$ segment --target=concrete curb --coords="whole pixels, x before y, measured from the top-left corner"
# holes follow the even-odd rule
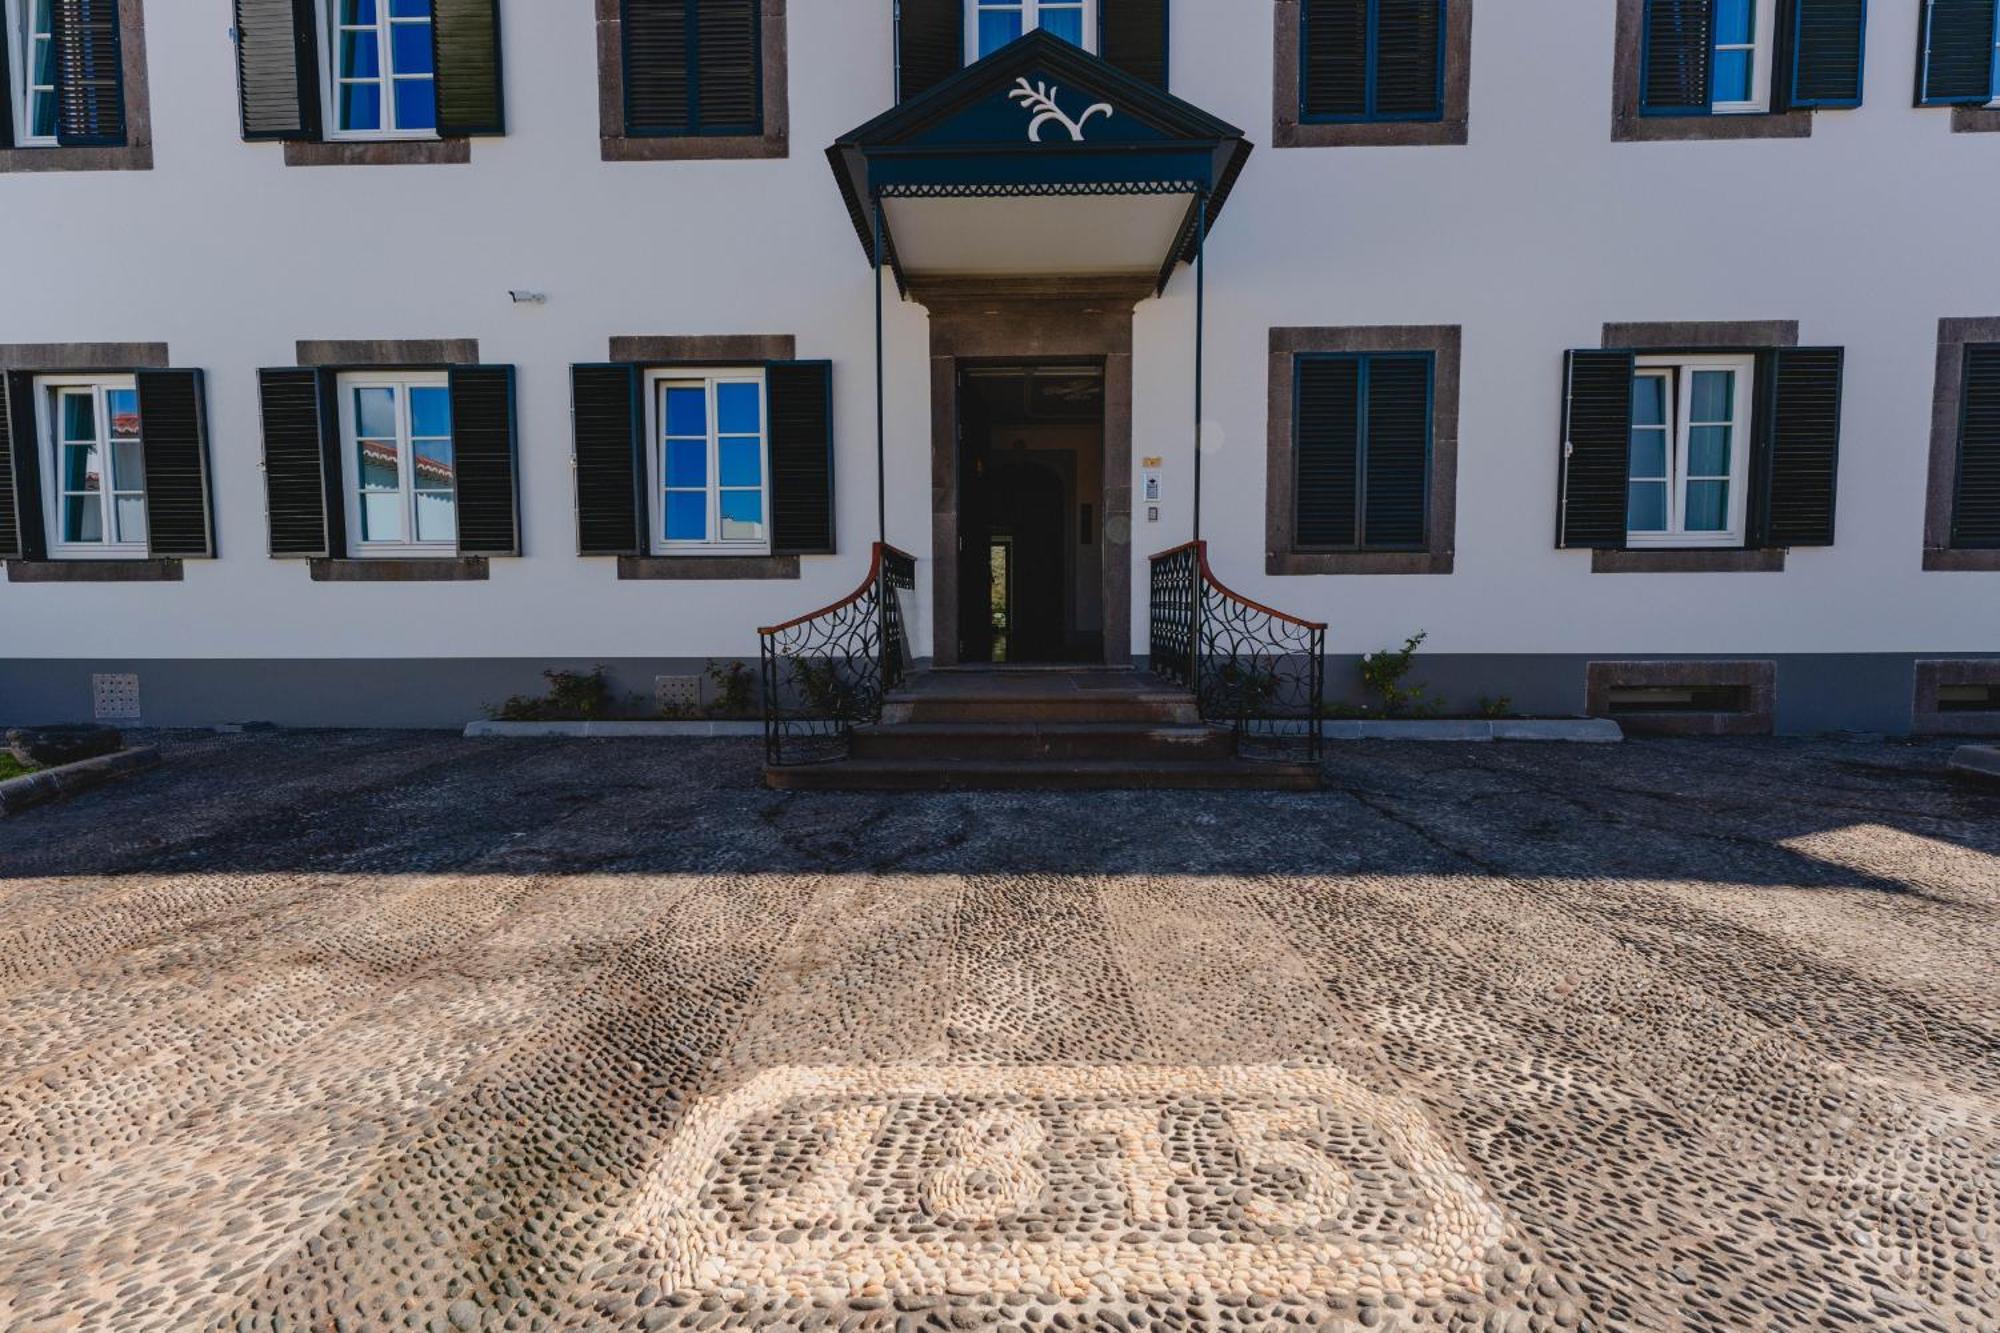
[[[1344,741],[1376,740],[1474,743],[1504,741],[1591,743],[1619,743],[1625,738],[1622,729],[1615,720],[1572,718],[1568,719],[1434,720],[1378,720],[1346,719],[1330,720],[1322,723],[1322,734],[1327,740]]]
[[[2000,780],[2000,746],[1982,745],[1963,745],[1955,750],[1948,764],[1949,769],[1954,773],[1988,780]]]
[[[469,738],[678,738],[761,737],[764,733],[762,722],[735,720],[564,721],[513,722],[485,720],[469,723],[462,734]]]
[[[161,762],[159,751],[153,747],[136,747],[58,767],[38,771],[0,782],[0,816],[17,813],[28,808],[71,797],[118,778],[158,766]]]

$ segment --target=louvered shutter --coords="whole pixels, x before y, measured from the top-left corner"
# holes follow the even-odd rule
[[[635,136],[761,133],[762,125],[760,5],[758,0],[622,0],[623,16],[626,133]]]
[[[2000,345],[1974,345],[1965,349],[1960,428],[1950,545],[1956,548],[2000,548]]]
[[[625,131],[629,136],[662,136],[692,133],[692,83],[688,49],[690,31],[687,0],[621,0],[625,115]]]
[[[832,368],[828,361],[771,362],[765,367],[769,421],[770,486],[774,554],[831,554],[835,551]]]
[[[942,82],[963,67],[965,47],[964,0],[898,0],[896,25],[897,101],[907,101]]]
[[[1772,353],[1770,420],[1764,486],[1762,544],[1774,547],[1833,545],[1841,411],[1843,352],[1840,348],[1786,348]]]
[[[511,556],[520,555],[514,367],[510,366],[454,366],[448,371],[457,511],[457,545],[461,554]]]
[[[1867,0],[1794,0],[1791,16],[1792,61],[1788,105],[1797,108],[1852,108],[1862,104],[1867,10]]]
[[[69,146],[119,146],[127,142],[118,0],[53,0],[53,39],[57,61],[57,142]]]
[[[1356,545],[1359,484],[1361,373],[1358,357],[1302,356],[1295,361],[1294,489],[1295,493],[1295,545],[1300,548],[1348,548]]]
[[[1306,120],[1359,119],[1369,114],[1369,0],[1306,0],[1301,9],[1301,117]]]
[[[572,366],[573,445],[579,554],[588,555],[641,555],[647,511],[638,370],[630,364],[597,364]]]
[[[1100,51],[1107,62],[1161,89],[1168,87],[1169,45],[1169,0],[1100,0]]]
[[[204,375],[198,370],[148,370],[135,373],[142,445],[147,535],[150,553],[155,557],[212,558],[216,555],[206,423]]]
[[[1993,99],[1997,15],[1994,0],[1925,0],[1924,20],[1920,27],[1918,103],[1924,105],[1982,104]]]
[[[1562,451],[1558,519],[1558,547],[1619,549],[1626,541],[1632,392],[1635,357],[1628,351],[1577,350],[1566,353]]]
[[[1373,115],[1383,119],[1433,119],[1442,115],[1444,12],[1445,0],[1377,0],[1377,27],[1375,37]]]
[[[241,131],[244,140],[317,140],[321,134],[321,100],[316,10],[314,0],[235,0],[235,15]]]
[[[14,85],[9,62],[9,42],[0,33],[0,150],[14,147],[13,104],[15,100],[13,94]],[[4,3],[0,3],[0,12],[4,12]]]
[[[695,48],[697,132],[705,134],[760,134],[762,126],[760,7],[756,0],[698,0]]]
[[[504,135],[505,127],[499,0],[434,0],[432,35],[434,44],[438,134],[448,137]]]
[[[1365,364],[1366,418],[1361,542],[1367,549],[1420,548],[1426,543],[1428,517],[1432,358],[1427,355],[1371,356]]]
[[[1646,0],[1640,79],[1642,114],[1707,115],[1711,108],[1714,0]]]
[[[39,478],[38,440],[31,373],[11,372],[0,376],[0,558],[42,559],[46,552]]]
[[[332,374],[312,369],[261,369],[259,379],[270,555],[281,558],[326,557],[345,554],[344,520],[339,519],[339,487],[338,426],[331,418],[333,406]]]

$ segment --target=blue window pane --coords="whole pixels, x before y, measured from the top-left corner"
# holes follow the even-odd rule
[[[380,76],[380,69],[378,35],[372,31],[345,31],[340,34],[340,72],[343,77],[356,78],[372,78]]]
[[[432,73],[433,69],[432,29],[428,24],[396,24],[391,27],[391,50],[394,72],[399,75]]]
[[[64,449],[63,490],[74,492],[101,490],[101,469],[97,447],[93,445],[68,447]]]
[[[46,34],[52,32],[51,0],[37,0],[31,18],[30,31],[35,34]]]
[[[400,470],[397,446],[391,441],[361,441],[358,446],[358,464],[360,472],[361,489],[395,489],[399,487]]]
[[[763,496],[759,491],[726,491],[721,494],[721,535],[722,540],[739,541],[761,540],[763,534]]]
[[[666,445],[666,470],[665,485],[671,487],[701,487],[706,485],[707,448],[705,440],[671,440]]]
[[[412,434],[416,436],[442,437],[451,435],[450,394],[446,387],[414,387],[409,391],[412,422]]]
[[[388,388],[365,388],[355,390],[354,401],[357,437],[375,439],[393,439],[397,436],[395,391]]]
[[[103,540],[101,506],[97,497],[70,497],[64,501],[63,537],[65,541],[79,543],[95,543]]]
[[[1644,376],[1635,380],[1633,386],[1633,401],[1632,424],[1636,426],[1662,426],[1666,423],[1665,406],[1666,380],[1656,376]]]
[[[1723,481],[1690,482],[1687,489],[1686,529],[1691,532],[1717,532],[1727,530],[1728,483]]]
[[[436,125],[435,92],[433,82],[427,78],[399,79],[394,80],[397,128],[404,130],[434,129]]]
[[[434,493],[419,493],[416,497],[417,540],[425,542],[448,542],[456,539],[456,495],[449,491]]]
[[[380,85],[375,83],[343,84],[340,92],[341,128],[349,130],[377,130],[381,128]]]
[[[1664,430],[1639,428],[1630,432],[1629,475],[1635,478],[1664,478],[1667,474],[1667,438]]]
[[[717,386],[718,433],[730,435],[760,434],[758,385],[745,383],[726,383]]]
[[[1693,376],[1691,414],[1691,422],[1726,422],[1733,419],[1733,401],[1734,373],[1726,371],[1696,371]]]
[[[389,0],[389,13],[392,18],[430,18],[432,14],[432,0]]]
[[[413,441],[415,472],[413,483],[418,490],[452,488],[455,484],[455,466],[453,445],[450,440],[418,440]]]
[[[34,135],[46,138],[55,135],[57,127],[57,101],[52,93],[37,94],[32,118]]]
[[[114,502],[115,516],[119,540],[127,542],[142,542],[146,541],[145,506],[143,497],[133,496],[117,497]]]
[[[666,394],[664,435],[673,436],[703,436],[707,435],[706,396],[703,390],[698,388],[670,388]]]
[[[1657,532],[1665,529],[1667,489],[1665,482],[1635,482],[1628,487],[1628,532]]]
[[[761,485],[761,449],[758,439],[725,439],[720,441],[719,484],[725,487],[755,487]]]
[[[1083,19],[1081,7],[1070,9],[1052,9],[1045,6],[1040,12],[1039,26],[1052,35],[1079,46],[1083,45]]]
[[[112,447],[112,488],[121,491],[139,491],[144,487],[142,447],[137,441],[127,442],[115,442]]]
[[[982,9],[979,15],[979,53],[983,57],[1022,36],[1023,24],[1022,15],[1020,9]]]
[[[400,494],[367,494],[360,497],[362,539],[368,542],[389,542],[403,540],[403,502]]]
[[[53,40],[47,39],[38,39],[34,44],[34,51],[31,82],[38,85],[53,86],[56,82],[56,63]]]
[[[340,22],[347,25],[368,26],[376,24],[378,20],[377,7],[377,0],[342,0],[340,15]]]
[[[1754,36],[1755,0],[1715,0],[1715,42],[1725,45],[1751,42]]]
[[[1748,50],[1716,52],[1712,100],[1718,103],[1742,102],[1750,100],[1753,90],[1751,74],[1751,54]]]
[[[138,405],[136,391],[132,389],[112,389],[105,393],[106,408],[113,438],[135,438],[139,433]]]
[[[665,537],[671,541],[702,541],[707,539],[707,497],[705,493],[670,493],[665,498]]]
[[[62,395],[63,414],[62,438],[66,440],[92,440],[96,439],[95,406],[93,396],[87,392]]]
[[[1730,471],[1731,429],[1727,426],[1703,426],[1691,428],[1689,436],[1688,471],[1689,476],[1726,476]]]

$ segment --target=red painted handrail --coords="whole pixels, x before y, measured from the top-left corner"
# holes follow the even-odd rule
[[[819,618],[836,613],[855,603],[874,589],[880,576],[885,555],[892,554],[914,562],[914,558],[899,549],[878,541],[872,544],[871,563],[868,572],[860,586],[851,594],[828,606],[793,619],[776,626],[760,628],[758,632],[761,637],[772,636]]]
[[[1325,631],[1328,627],[1326,623],[1309,621],[1278,610],[1243,596],[1221,582],[1213,573],[1208,561],[1206,540],[1195,540],[1156,554],[1149,559],[1156,562],[1191,549],[1196,550],[1199,570],[1202,578],[1223,596],[1255,611],[1307,630]]]

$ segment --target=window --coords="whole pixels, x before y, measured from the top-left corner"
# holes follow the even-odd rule
[[[1444,114],[1446,0],[1308,0],[1301,6],[1300,65],[1300,122],[1319,123],[1441,120]]]
[[[1960,550],[2000,548],[2000,344],[1966,344],[1963,353],[1950,537],[1950,546]]]
[[[1075,45],[1096,50],[1096,7],[1103,0],[967,0],[970,10],[967,26],[968,61],[983,58],[1037,27]]]
[[[1922,63],[1919,96],[1921,105],[2000,105],[2000,0],[1924,0],[1920,55]]]
[[[654,553],[700,553],[708,551],[760,554],[770,549],[765,486],[769,470],[764,374],[757,370],[694,372],[667,370],[649,374],[653,448],[649,463],[653,478],[651,514]]]
[[[1771,111],[1777,0],[1647,0],[1642,45],[1643,113],[1653,115],[1751,114]]]
[[[57,143],[57,81],[51,0],[0,0],[0,7],[6,11],[8,68],[16,74],[8,91],[15,130],[13,142],[16,147],[49,147]]]
[[[446,374],[355,374],[338,377],[341,436],[346,463],[345,486],[349,548],[359,556],[430,555],[455,551],[458,537],[457,488],[451,395]]]
[[[1434,353],[1302,354],[1296,358],[1294,378],[1296,550],[1422,550],[1427,537]]]
[[[64,376],[37,379],[40,437],[43,442],[50,555],[59,558],[130,558],[148,551],[143,441],[136,385],[130,377],[99,379]]]
[[[757,0],[621,0],[625,135],[645,137],[759,136],[764,133],[762,4]]]
[[[1710,107],[1717,114],[1762,112],[1770,108],[1771,49],[1777,0],[1715,0],[1714,54]]]
[[[438,123],[431,0],[322,0],[329,18],[329,57],[330,137],[392,138],[435,137]]]
[[[1744,544],[1745,482],[1754,358],[1695,357],[1682,359],[1640,358],[1633,378],[1627,508],[1627,541],[1630,546],[1740,546]]]

